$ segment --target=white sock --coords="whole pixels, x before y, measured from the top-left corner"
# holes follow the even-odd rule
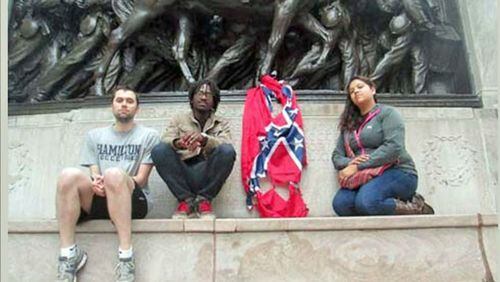
[[[127,250],[121,250],[123,249],[119,248],[119,258],[122,259],[127,259],[132,257],[133,253],[133,248],[131,247]]]
[[[74,244],[70,246],[65,248],[61,248],[60,251],[60,256],[63,257],[68,257],[68,258],[72,257],[76,255],[76,244]]]

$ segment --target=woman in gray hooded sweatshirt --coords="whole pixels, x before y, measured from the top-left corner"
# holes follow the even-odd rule
[[[375,85],[368,77],[356,76],[348,82],[346,106],[340,118],[339,126],[340,134],[338,138],[336,147],[332,155],[333,164],[338,173],[339,182],[343,183],[351,177],[357,177],[362,170],[384,166],[384,170],[378,175],[355,189],[343,187],[337,192],[333,200],[333,209],[340,216],[374,215],[417,214],[434,214],[433,210],[416,191],[418,182],[418,176],[413,160],[406,150],[405,145],[405,132],[404,123],[400,114],[395,108],[387,105],[377,104],[375,96],[376,92]],[[350,150],[355,155],[349,154]]]

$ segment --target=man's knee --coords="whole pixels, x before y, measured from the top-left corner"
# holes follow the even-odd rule
[[[72,189],[73,187],[77,187],[79,186],[74,184],[81,182],[81,181],[84,177],[88,177],[82,171],[76,168],[66,168],[61,171],[61,172],[58,179],[57,185],[58,191],[63,192],[68,191],[68,189]]]
[[[215,150],[215,153],[219,155],[219,157],[223,158],[224,160],[234,162],[236,157],[236,152],[232,144],[222,144],[218,146],[217,146]]]
[[[123,189],[128,186],[127,183],[129,177],[126,173],[126,172],[119,168],[114,167],[112,168],[108,168],[104,173],[103,178],[104,182],[104,186],[106,190],[107,191],[111,190],[111,192],[120,192],[127,191],[127,189]]]
[[[172,156],[176,154],[174,149],[171,144],[168,144],[164,142],[161,142],[155,146],[152,150],[151,153],[151,157],[154,163],[157,164],[161,164],[170,156]]]

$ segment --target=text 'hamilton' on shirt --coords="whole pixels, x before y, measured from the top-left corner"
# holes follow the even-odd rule
[[[141,144],[114,145],[108,144],[97,144],[98,156],[99,160],[114,161],[118,161],[127,160],[132,161],[138,159],[141,149]]]

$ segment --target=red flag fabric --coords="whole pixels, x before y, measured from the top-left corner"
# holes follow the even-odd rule
[[[262,76],[260,86],[248,89],[245,103],[242,124],[241,169],[243,186],[247,194],[247,206],[252,209],[254,200],[261,217],[300,217],[307,216],[308,210],[302,197],[299,185],[303,167],[307,164],[302,116],[300,109],[297,104],[295,94],[291,87],[278,81],[270,76]],[[283,106],[283,110],[276,116],[272,117],[272,98],[274,98]],[[263,193],[261,189],[259,179],[266,177],[271,181],[271,189]],[[276,191],[276,185],[288,187],[289,195],[288,200],[283,199]]]

